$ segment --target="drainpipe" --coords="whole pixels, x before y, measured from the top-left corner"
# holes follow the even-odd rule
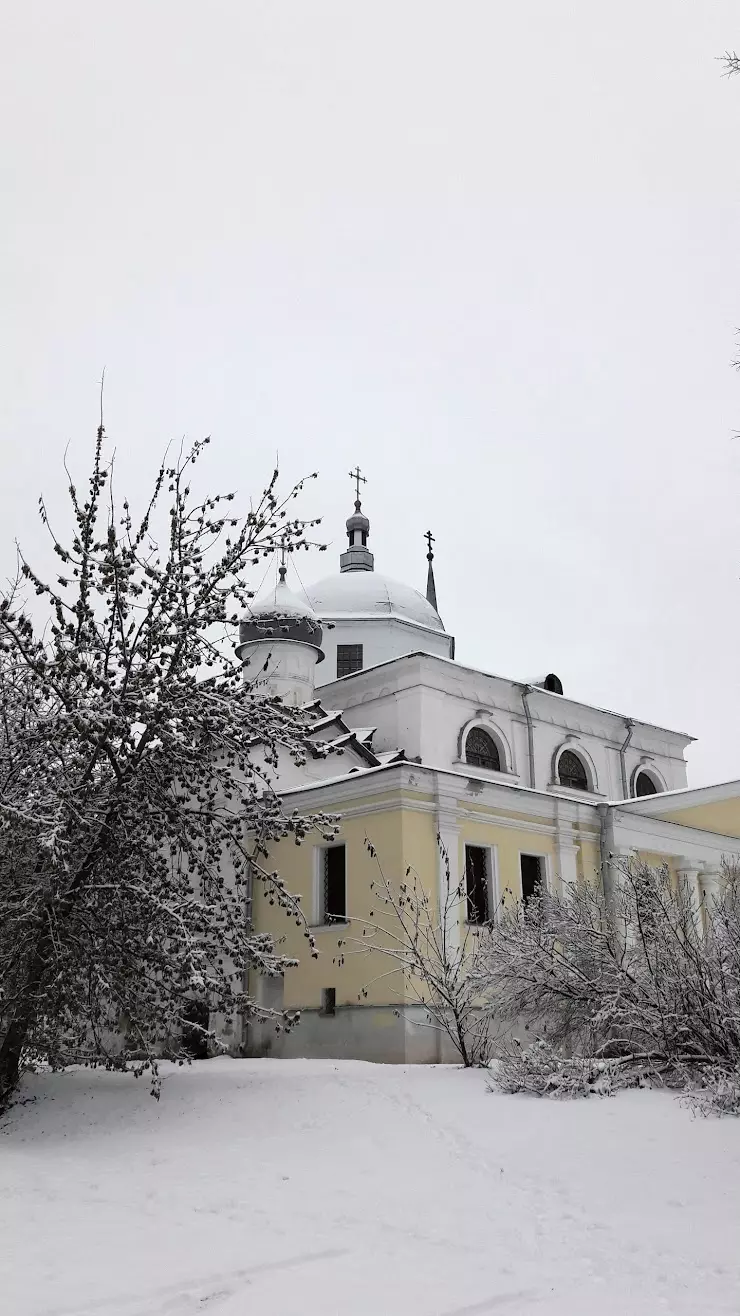
[[[633,720],[626,718],[624,723],[627,730],[627,735],[620,749],[620,762],[622,785],[623,799],[629,799],[625,755],[627,749],[631,742],[635,725]]]
[[[600,827],[599,841],[600,857],[600,869],[602,888],[606,895],[608,887],[608,870],[610,858],[609,841],[608,834],[610,820],[610,807],[606,803],[597,805]]]
[[[528,698],[529,694],[533,691],[534,687],[530,685],[527,685],[522,688],[522,699],[527,725],[528,750],[529,768],[529,785],[533,790],[536,786],[535,769],[533,726],[531,711],[529,707]]]

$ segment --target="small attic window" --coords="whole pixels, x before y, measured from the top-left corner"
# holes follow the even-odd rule
[[[486,731],[479,727],[473,727],[467,735],[465,746],[465,754],[466,762],[470,765],[497,771],[501,770],[499,750],[494,740]]]
[[[647,797],[659,793],[659,788],[655,781],[649,773],[641,770],[637,774],[635,782],[635,795],[638,797]]]
[[[563,693],[563,686],[559,677],[553,673],[549,673],[545,678],[542,684],[544,689],[550,692],[562,695]]]
[[[565,749],[561,754],[558,763],[558,777],[560,785],[573,789],[585,791],[589,790],[588,776],[583,761],[574,751]]]

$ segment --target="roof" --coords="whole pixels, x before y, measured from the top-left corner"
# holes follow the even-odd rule
[[[444,626],[437,612],[422,594],[410,586],[374,571],[357,570],[343,572],[323,579],[308,588],[308,596],[317,615],[323,618],[358,618],[396,617],[438,632],[444,632]]]
[[[331,685],[355,681],[359,678],[367,678],[372,672],[415,659],[425,659],[458,670],[500,681],[531,691],[538,696],[550,700],[559,701],[616,718],[623,722],[628,722],[681,739],[687,744],[694,742],[696,738],[685,733],[668,728],[636,718],[552,692],[541,686],[507,677],[480,669],[473,668],[446,657],[421,650],[388,659],[327,683]]]

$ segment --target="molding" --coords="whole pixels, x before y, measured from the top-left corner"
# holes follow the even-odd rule
[[[486,769],[476,765],[468,764],[466,760],[456,757],[452,762],[454,768],[458,769],[461,775],[468,777],[472,780],[484,782],[509,782],[513,784],[519,784],[521,780],[521,774],[515,771]],[[484,730],[488,730],[488,726],[477,722],[472,725],[479,726]]]
[[[671,791],[664,791],[657,795],[621,802],[614,802],[615,806],[635,814],[649,815],[670,811],[674,806],[677,811],[683,808],[695,807],[706,804],[717,803],[732,799],[740,799],[740,781],[738,779],[709,786],[694,788],[681,788]]]
[[[487,710],[479,709],[474,716],[465,723],[458,734],[457,747],[457,760],[452,760],[464,766],[466,762],[464,757],[465,747],[468,736],[473,729],[477,727],[487,733],[493,741],[498,751],[501,766],[498,770],[477,768],[477,770],[489,774],[517,776],[515,769],[513,747],[504,733],[491,716]]]
[[[638,776],[643,773],[649,777],[657,786],[656,795],[662,795],[666,793],[666,781],[664,776],[656,765],[653,758],[643,755],[632,771],[629,777],[630,799],[638,799],[653,798],[653,796],[636,797],[636,785]]]
[[[599,795],[598,782],[598,776],[592,756],[583,744],[580,737],[570,734],[557,746],[552,755],[551,764],[551,771],[552,777],[548,789],[558,788],[579,795],[586,793],[576,788],[562,786],[559,780],[559,761],[564,753],[569,752],[582,762],[588,781],[588,795]]]
[[[607,797],[596,790],[581,790],[574,788],[563,786],[557,779],[549,783],[546,789],[550,793],[554,795],[559,794],[564,798],[576,800],[585,804],[595,804],[601,802],[606,802]]]
[[[614,836],[614,848],[624,847],[668,853],[674,856],[686,855],[687,847],[714,854],[721,858],[723,854],[740,855],[740,839],[685,826],[681,824],[654,818],[647,818],[616,806],[609,808],[613,818]]]

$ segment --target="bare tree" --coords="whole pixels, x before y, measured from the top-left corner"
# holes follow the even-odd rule
[[[648,1077],[679,1085],[735,1083],[740,1111],[740,881],[737,869],[726,869],[723,899],[699,903],[693,891],[675,885],[668,870],[635,863],[624,866],[614,895],[607,900],[600,884],[568,884],[559,895],[542,893],[525,906],[506,909],[492,930],[476,968],[478,988],[494,1016],[526,1024],[538,1039],[530,1049],[511,1042],[504,1052],[499,1081],[509,1090],[580,1091],[592,1084],[635,1082]]]
[[[389,968],[366,983],[358,999],[367,999],[372,985],[395,977],[399,987],[399,1000],[420,1008],[421,1020],[414,1016],[414,1022],[447,1037],[466,1068],[487,1063],[490,1053],[493,1024],[490,1014],[481,1012],[478,989],[474,984],[474,973],[489,933],[488,925],[468,922],[468,899],[464,880],[452,881],[449,856],[438,834],[437,841],[442,867],[441,891],[438,901],[411,867],[407,868],[403,880],[391,879],[384,872],[375,846],[365,837],[365,847],[376,865],[377,875],[370,887],[376,905],[367,921],[350,916],[350,924],[362,927],[362,936],[339,939],[339,964],[349,954],[379,953],[391,962]]]
[[[302,715],[246,686],[232,656],[223,659],[218,636],[234,626],[251,596],[244,575],[273,551],[277,538],[294,550],[308,546],[309,523],[290,514],[304,482],[279,495],[277,473],[244,517],[232,514],[233,494],[196,499],[191,492],[192,472],[208,440],[160,467],[150,500],[136,523],[127,502],[117,508],[101,422],[88,489],[81,496],[70,479],[72,530],[68,543],[51,534],[61,574],[49,584],[23,559],[21,581],[48,608],[38,632],[17,587],[0,601],[0,1102],[9,1100],[26,1056],[37,1054],[56,1066],[76,1060],[122,1067],[130,1056],[117,1042],[123,1029],[142,1068],[152,1068],[156,1086],[156,1055],[165,1045],[180,1054],[182,1029],[193,1026],[193,1002],[229,1017],[265,1016],[246,989],[247,969],[278,976],[290,964],[267,934],[255,934],[244,913],[251,882],[263,882],[273,900],[307,930],[299,902],[265,863],[269,843],[292,832],[298,842],[313,826],[325,831],[322,818],[286,816],[266,774],[279,757],[305,758],[305,725]],[[291,1015],[275,1015],[276,1026],[291,1026]]]

